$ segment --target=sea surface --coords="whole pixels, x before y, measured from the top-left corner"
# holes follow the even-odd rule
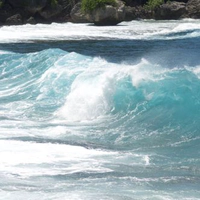
[[[10,26],[0,27],[0,200],[159,200],[200,200],[200,20],[185,19],[180,21],[161,21],[145,20],[120,23],[116,26],[98,27],[88,24],[77,24],[67,23],[63,24]]]

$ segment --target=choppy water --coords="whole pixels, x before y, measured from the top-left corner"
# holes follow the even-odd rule
[[[0,181],[0,199],[5,200],[27,199],[34,200],[38,199],[49,200],[92,200],[96,199],[109,200],[159,200],[170,199],[191,200],[200,199],[200,90],[200,20],[186,20],[178,21],[138,21],[126,22],[114,27],[97,27],[86,24],[72,24],[32,25],[0,27]]]

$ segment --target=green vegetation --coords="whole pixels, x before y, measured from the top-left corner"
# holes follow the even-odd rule
[[[51,6],[54,7],[58,4],[57,0],[51,0]]]
[[[3,5],[3,2],[0,0],[0,9]]]
[[[145,6],[143,7],[148,10],[153,10],[157,7],[164,3],[164,0],[148,0]]]
[[[96,9],[97,8],[104,7],[106,5],[114,5],[112,6],[116,5],[116,1],[114,0],[82,0],[82,8],[81,8],[83,12],[90,12]]]

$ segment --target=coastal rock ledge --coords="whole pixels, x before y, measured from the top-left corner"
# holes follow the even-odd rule
[[[178,2],[174,1],[172,2],[168,2],[158,7],[160,8],[155,9],[155,19],[158,20],[175,20],[180,19],[185,17],[187,12],[186,5],[186,3],[182,2]]]
[[[105,7],[101,7],[96,9],[89,13],[85,13],[85,14],[81,11],[81,7],[80,4],[75,7],[76,8],[72,10],[71,15],[70,13],[73,22],[75,23],[79,23],[83,22],[83,18],[85,22],[88,22],[96,24],[94,25],[102,26],[115,25],[125,20],[125,6],[123,2],[119,0],[117,0],[116,4],[115,6],[109,5],[105,5]]]
[[[0,0],[0,26],[7,25],[19,25],[28,23],[31,24],[43,23],[48,24],[53,22],[60,23],[70,22],[79,23],[93,23],[96,25],[100,25],[104,26],[109,25],[115,25],[123,21],[129,21],[141,19],[171,20],[177,20],[185,18],[200,19],[200,0],[179,0],[161,1],[161,4],[154,7],[147,7],[147,2],[152,0],[114,0],[117,2],[113,5],[105,5],[104,7],[98,8],[92,11],[88,11],[86,14],[81,8],[82,0]]]

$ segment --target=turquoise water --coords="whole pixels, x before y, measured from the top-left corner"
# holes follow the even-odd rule
[[[147,21],[124,23],[116,28],[110,27],[99,29],[89,25],[79,25],[82,32],[82,38],[77,39],[73,32],[53,40],[53,35],[35,38],[28,25],[19,27],[24,35],[21,39],[11,36],[16,27],[0,28],[0,36],[3,38],[0,45],[0,176],[0,199],[65,199],[69,200],[78,199],[84,200],[95,199],[111,199],[115,200],[144,199],[160,200],[167,199],[200,199],[199,185],[200,181],[200,134],[200,91],[200,48],[199,21],[186,21],[159,22]],[[39,26],[41,31],[54,29],[57,24]],[[74,24],[66,24],[67,29],[73,30]],[[8,38],[3,35],[6,28]],[[115,38],[109,38],[113,31]],[[133,31],[134,24],[138,29]]]

